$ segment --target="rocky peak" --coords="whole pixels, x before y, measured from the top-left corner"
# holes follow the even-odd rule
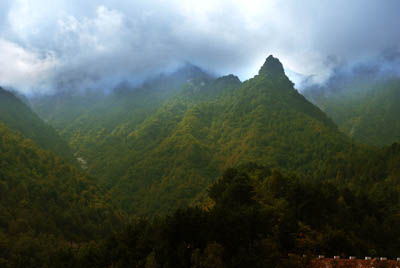
[[[269,55],[259,72],[259,75],[263,75],[265,74],[274,76],[284,74],[284,71],[282,63],[276,58],[271,55]]]

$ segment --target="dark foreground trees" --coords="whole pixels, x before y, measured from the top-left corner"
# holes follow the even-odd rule
[[[71,242],[59,235],[34,233],[29,227],[24,231],[24,223],[19,221],[9,221],[8,230],[18,230],[14,233],[0,231],[0,263],[2,267],[172,267],[214,268],[219,267],[299,267],[300,263],[294,256],[337,255],[397,257],[400,243],[400,198],[399,145],[395,144],[390,147],[381,150],[374,155],[345,157],[336,163],[336,175],[333,167],[323,172],[317,169],[315,177],[286,172],[255,164],[248,164],[227,170],[209,189],[209,199],[207,208],[191,207],[179,209],[168,216],[156,218],[152,220],[136,219],[107,235],[90,240]],[[327,174],[325,179],[321,178],[321,174]]]
[[[395,256],[399,249],[400,232],[396,226],[400,226],[398,178],[398,173],[392,173],[388,178],[374,184],[357,185],[357,181],[345,182],[339,178],[327,181],[287,173],[254,164],[249,164],[238,168],[226,170],[222,177],[209,189],[210,201],[213,205],[207,209],[192,207],[181,209],[166,217],[152,220],[134,220],[123,229],[102,239],[85,243],[72,244],[58,240],[54,237],[48,236],[33,238],[28,235],[19,237],[16,241],[2,240],[2,261],[5,266],[16,267],[38,266],[51,267],[55,264],[59,267],[194,267],[198,268],[233,267],[299,267],[300,263],[294,256],[322,254],[328,256],[338,255],[373,256]]]

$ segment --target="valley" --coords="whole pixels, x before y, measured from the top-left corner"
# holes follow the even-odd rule
[[[361,122],[347,129],[348,122],[339,118],[349,118],[338,98],[320,95],[321,91],[306,90],[305,94],[311,102],[295,89],[278,58],[269,56],[255,77],[242,82],[234,75],[216,77],[192,65],[187,65],[169,75],[161,75],[135,88],[125,84],[108,93],[83,92],[75,96],[68,93],[30,98],[26,104],[8,91],[0,89],[1,114],[0,119],[0,189],[2,193],[0,211],[0,263],[13,267],[39,266],[57,263],[58,267],[129,267],[157,267],[159,262],[171,267],[221,267],[222,263],[228,267],[267,267],[271,265],[296,266],[286,254],[339,254],[396,256],[400,234],[396,226],[400,225],[400,146],[395,139],[376,134],[385,142],[368,142],[367,133],[358,137]],[[371,129],[396,133],[397,117],[390,117],[394,124]],[[363,107],[364,100],[373,108],[367,91],[360,99],[353,97]],[[370,118],[369,113],[359,109],[354,118]],[[397,84],[390,84],[390,92],[395,94]],[[385,143],[389,145],[381,147],[370,146]],[[362,124],[376,124],[371,119]],[[396,94],[389,98],[394,102]],[[332,115],[333,120],[322,111]]]
[[[58,103],[57,109],[52,109],[53,98],[35,101],[32,106],[49,121],[68,142],[71,148],[89,163],[88,172],[99,180],[114,196],[118,196],[118,205],[128,212],[139,215],[164,214],[183,206],[205,203],[207,199],[206,189],[226,168],[249,162],[269,165],[289,170],[307,172],[312,165],[319,166],[339,153],[346,153],[352,141],[338,131],[333,122],[295,90],[287,77],[279,60],[270,56],[255,77],[243,83],[234,75],[215,78],[192,66],[185,67],[168,77],[145,84],[144,88],[120,90],[111,95],[95,99],[89,94],[85,102],[93,101],[88,110],[78,114],[73,121],[62,122],[63,118],[72,118],[76,110],[65,103]],[[171,84],[178,88],[159,88]]]

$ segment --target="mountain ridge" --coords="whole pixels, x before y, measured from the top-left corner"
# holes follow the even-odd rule
[[[58,134],[53,127],[43,122],[25,103],[20,100],[12,93],[3,89],[0,86],[0,121],[2,122],[10,128],[20,132],[24,136],[33,140],[38,146],[51,151],[54,153],[72,160],[72,155],[67,144]]]
[[[400,141],[400,122],[397,115],[400,114],[399,106],[397,104],[400,100],[400,79],[395,77],[378,78],[359,75],[348,78],[338,78],[325,86],[318,88],[309,87],[304,90],[305,96],[328,114],[335,122],[343,132],[358,142],[376,146],[383,146]]]
[[[88,162],[88,172],[99,179],[109,190],[123,208],[136,214],[164,213],[181,206],[206,202],[206,189],[219,175],[226,168],[251,161],[287,169],[307,171],[311,166],[320,164],[333,157],[336,153],[345,151],[350,142],[345,136],[338,131],[336,125],[318,108],[308,101],[294,89],[293,84],[285,74],[279,60],[270,55],[255,77],[242,83],[237,77],[230,75],[218,78],[203,77],[186,80],[180,87],[172,89],[173,94],[157,103],[153,103],[152,110],[145,113],[134,112],[150,97],[154,101],[154,91],[142,90],[140,95],[123,95],[132,112],[122,117],[114,115],[127,113],[128,109],[121,106],[108,106],[95,114],[83,113],[80,117],[81,122],[76,121],[59,128],[60,133],[65,133],[71,147]],[[95,119],[100,115],[113,123],[109,126],[104,125],[105,120]]]

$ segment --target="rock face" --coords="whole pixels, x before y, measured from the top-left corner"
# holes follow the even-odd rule
[[[339,267],[348,268],[365,268],[376,267],[395,268],[400,267],[400,262],[393,260],[380,260],[376,258],[371,260],[351,259],[339,259],[326,258],[322,259],[313,259],[308,267],[313,268],[341,268]]]
[[[271,55],[269,56],[268,56],[264,64],[259,71],[259,74],[265,74],[269,75],[274,76],[284,75],[284,69],[282,63],[276,58]]]

